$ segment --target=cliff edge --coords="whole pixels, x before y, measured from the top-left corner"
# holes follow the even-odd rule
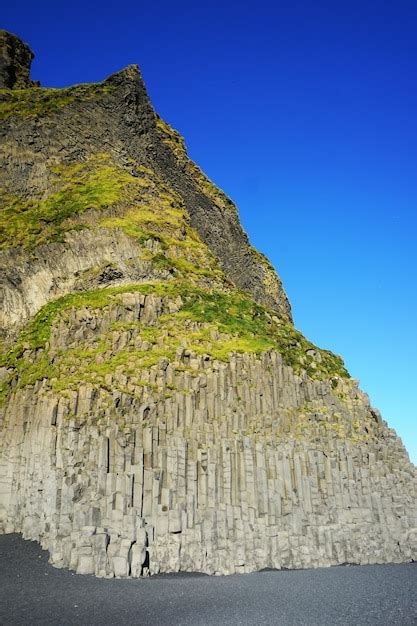
[[[131,65],[100,83],[57,89],[41,88],[30,80],[31,50],[13,35],[0,31],[1,287],[0,321],[3,344],[0,371],[2,384],[0,426],[0,532],[19,532],[49,550],[52,564],[96,576],[138,577],[160,572],[197,571],[213,574],[243,573],[263,568],[300,568],[352,563],[406,562],[417,558],[417,472],[401,442],[348,373],[340,357],[311,344],[294,326],[286,293],[270,262],[250,245],[232,201],[188,158],[183,139],[154,112],[137,65]]]

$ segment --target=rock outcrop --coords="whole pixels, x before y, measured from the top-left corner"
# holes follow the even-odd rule
[[[24,89],[35,84],[30,78],[30,71],[31,65],[34,55],[30,48],[16,36],[4,30],[0,30],[0,89]]]
[[[15,235],[22,237],[20,249],[25,249],[26,266],[32,265],[30,249],[42,242],[39,224],[56,224],[57,228],[46,240],[59,248],[65,254],[64,233],[87,219],[100,200],[90,205],[91,196],[86,194],[67,216],[54,209],[54,214],[42,215],[41,198],[48,196],[58,203],[62,184],[77,186],[76,163],[88,170],[94,179],[94,193],[98,195],[103,184],[110,185],[113,176],[122,173],[127,186],[140,177],[157,187],[155,195],[164,187],[164,193],[185,211],[189,225],[217,259],[228,278],[239,287],[251,293],[257,301],[276,310],[290,319],[291,312],[287,297],[280,281],[267,259],[254,250],[240,224],[236,207],[229,198],[215,186],[187,156],[182,138],[157,116],[150,102],[138,68],[132,65],[96,85],[81,85],[67,89],[29,89],[23,92],[3,92],[0,97],[2,103],[0,137],[1,184],[3,191],[3,204],[10,207],[10,212],[3,215],[8,233],[0,245],[4,249],[1,266],[5,270],[0,280],[3,288],[13,299],[17,282],[29,278],[26,270],[23,275],[16,267],[12,247]],[[32,209],[40,219],[34,218],[33,223],[16,219],[16,206],[27,206],[28,198],[39,199],[39,205]],[[117,201],[101,207],[113,215],[121,203],[126,207],[126,195],[121,194]],[[24,306],[16,311],[7,328],[15,330],[13,319],[17,316],[23,321],[26,317]],[[18,295],[25,303],[31,298],[24,290]],[[43,281],[42,277],[31,273],[30,282]],[[38,310],[46,301],[40,298],[33,306]],[[42,258],[48,265],[49,257],[47,253]],[[136,199],[139,204],[142,200],[139,194]],[[102,209],[100,217],[104,218],[105,213]],[[20,254],[19,265],[24,262]]]
[[[4,383],[0,436],[0,532],[19,532],[50,550],[52,564],[99,576],[137,577],[160,572],[189,571],[223,574],[261,569],[314,567],[350,563],[408,562],[417,556],[417,473],[402,444],[349,375],[339,357],[310,343],[294,328],[286,293],[268,260],[250,246],[233,204],[188,158],[181,137],[155,114],[136,66],[131,66],[97,85],[81,85],[60,91],[33,87],[0,93],[3,172],[2,212],[3,297],[1,315],[5,347],[0,374]]]

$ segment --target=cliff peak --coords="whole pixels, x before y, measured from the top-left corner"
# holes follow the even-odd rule
[[[57,293],[48,285],[29,312],[26,305],[32,299],[25,293],[18,308],[14,304],[16,297],[15,279],[16,253],[24,262],[30,250],[50,243],[67,250],[63,234],[75,230],[91,230],[110,223],[107,218],[115,213],[123,214],[123,224],[131,236],[129,209],[132,205],[132,188],[137,191],[134,204],[142,224],[138,236],[142,242],[151,239],[158,248],[162,236],[167,237],[166,252],[171,258],[163,261],[173,275],[189,278],[191,273],[215,282],[217,274],[252,296],[257,302],[274,310],[286,320],[291,321],[291,309],[280,279],[267,259],[252,247],[240,223],[237,209],[233,203],[189,158],[182,137],[157,115],[150,100],[138,66],[133,63],[112,74],[102,82],[62,88],[22,89],[24,81],[8,80],[9,90],[2,93],[0,100],[0,140],[11,148],[3,154],[0,182],[5,192],[0,198],[4,205],[0,218],[3,234],[0,244],[7,258],[7,270],[3,274],[12,309],[7,306],[0,307],[0,327],[4,326],[6,334],[13,332],[52,297],[62,294],[61,286]],[[181,208],[181,215],[156,217],[166,204],[167,194],[172,204]],[[16,39],[4,59],[10,67],[19,47],[26,45]],[[158,270],[165,252],[158,249],[153,252],[151,263]],[[143,179],[141,189],[129,179],[132,171]],[[115,191],[115,175],[124,181],[118,195]],[[79,198],[80,176],[88,185]],[[124,280],[133,279],[131,268],[123,271]],[[54,283],[62,286],[66,281],[61,274]],[[68,197],[64,210],[61,194],[65,191]],[[152,215],[141,212],[146,201]],[[46,264],[50,264],[51,254],[44,250]],[[164,188],[166,197],[155,201]],[[213,266],[210,271],[201,266],[208,263]],[[103,193],[103,184],[111,193]],[[27,68],[27,85],[31,85]],[[27,47],[28,60],[32,53]],[[114,230],[116,222],[110,221]]]
[[[417,559],[417,473],[402,444],[346,370],[340,357],[312,344],[292,325],[291,308],[281,282],[269,260],[253,247],[241,225],[237,207],[189,158],[183,138],[154,111],[138,68],[132,64],[101,82],[62,88],[28,88],[31,51],[7,32],[3,36],[3,70],[7,87],[0,95],[0,335],[5,339],[0,361],[0,533],[20,532],[49,549],[51,564],[102,577],[137,577],[166,572],[190,571],[217,574],[243,573],[266,568],[307,568],[354,563],[404,562]]]
[[[36,85],[30,78],[30,70],[32,61],[34,58],[34,54],[28,45],[15,35],[5,30],[0,30],[0,88],[19,89],[27,88]]]
[[[123,82],[130,81],[135,82],[139,81],[142,82],[142,78],[140,72],[138,64],[129,64],[129,65],[118,71],[110,75],[105,81],[108,82],[117,84]]]

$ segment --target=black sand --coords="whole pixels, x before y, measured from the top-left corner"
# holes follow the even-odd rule
[[[406,625],[417,624],[417,564],[337,567],[327,569],[296,571],[264,571],[252,574],[223,577],[211,577],[195,574],[180,574],[159,576],[140,580],[107,580],[77,575],[67,570],[58,570],[47,564],[48,555],[35,543],[25,541],[18,535],[0,535],[0,625],[23,624],[96,625],[113,624],[168,625],[256,624],[299,625],[332,625],[391,624]]]

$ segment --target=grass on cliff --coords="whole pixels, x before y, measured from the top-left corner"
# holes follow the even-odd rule
[[[238,209],[230,198],[206,176],[198,166],[188,158],[183,137],[174,129],[160,118],[158,118],[156,124],[158,130],[163,142],[169,147],[178,161],[187,168],[188,173],[194,178],[197,188],[215,204],[225,211],[229,211],[236,214]]]
[[[19,386],[25,386],[43,378],[56,378],[55,385],[57,390],[87,381],[99,382],[118,368],[124,369],[129,373],[136,373],[155,365],[163,356],[172,362],[178,349],[185,345],[193,354],[208,355],[213,359],[227,360],[231,352],[258,354],[271,349],[278,350],[285,362],[297,372],[304,370],[314,379],[327,379],[333,376],[349,377],[341,359],[330,352],[318,349],[289,323],[282,320],[240,292],[207,291],[185,281],[173,281],[166,283],[154,283],[129,285],[67,295],[46,305],[22,334],[15,345],[3,358],[0,364],[15,371],[19,378]],[[47,347],[53,323],[69,309],[76,308],[102,309],[121,302],[120,294],[134,292],[171,298],[181,298],[182,304],[178,312],[161,316],[153,326],[144,326],[139,322],[127,325],[141,340],[149,343],[146,349],[136,347],[134,342],[116,353],[112,352],[113,338],[112,334],[100,337],[100,346],[82,345],[66,351],[50,360]],[[34,350],[40,353],[33,359]]]
[[[99,222],[99,226],[107,228],[118,228],[137,241],[141,246],[151,240],[156,245],[156,249],[142,248],[141,253],[142,258],[151,261],[156,268],[170,270],[177,276],[185,277],[190,275],[210,277],[214,279],[223,277],[223,273],[218,266],[218,262],[208,247],[201,240],[197,232],[191,227],[189,215],[180,196],[160,179],[155,173],[148,170],[144,176],[144,181],[140,196],[133,207],[118,215],[105,217]]]
[[[111,91],[114,87],[105,83],[98,83],[94,84],[82,84],[63,89],[55,88],[48,88],[32,87],[25,89],[16,90],[6,89],[0,89],[0,120],[5,120],[11,117],[29,118],[44,117],[55,113],[71,103],[100,98],[107,93]]]
[[[65,232],[80,228],[95,226],[111,229],[120,229],[138,243],[138,256],[152,263],[156,269],[164,269],[176,276],[190,275],[220,279],[224,276],[216,259],[189,223],[189,215],[184,206],[183,200],[151,170],[133,163],[129,170],[116,165],[108,154],[95,154],[84,162],[51,167],[51,178],[56,190],[41,199],[2,195],[1,200],[4,208],[0,211],[0,248],[20,247],[31,250],[40,245],[63,240]],[[94,225],[89,225],[80,221],[81,214],[90,209],[106,212],[102,218],[98,217]]]
[[[237,216],[237,208],[231,199],[205,175],[203,171],[192,161],[188,157],[183,139],[180,134],[165,122],[159,118],[156,125],[163,142],[169,147],[176,158],[180,166],[185,169],[190,179],[194,181],[195,187],[225,214]],[[265,293],[271,297],[271,301],[275,301],[285,296],[274,268],[265,255],[257,251],[254,247],[250,246],[250,250],[253,258],[262,268],[262,283],[264,287]]]
[[[31,248],[53,241],[61,240],[64,232],[73,229],[78,225],[73,221],[87,209],[104,209],[115,204],[127,195],[129,187],[141,185],[141,178],[135,177],[125,170],[113,164],[106,154],[97,154],[84,162],[52,167],[53,177],[59,189],[42,199],[26,199],[15,196],[3,196],[2,201],[3,207],[0,213],[0,248],[18,247]]]

